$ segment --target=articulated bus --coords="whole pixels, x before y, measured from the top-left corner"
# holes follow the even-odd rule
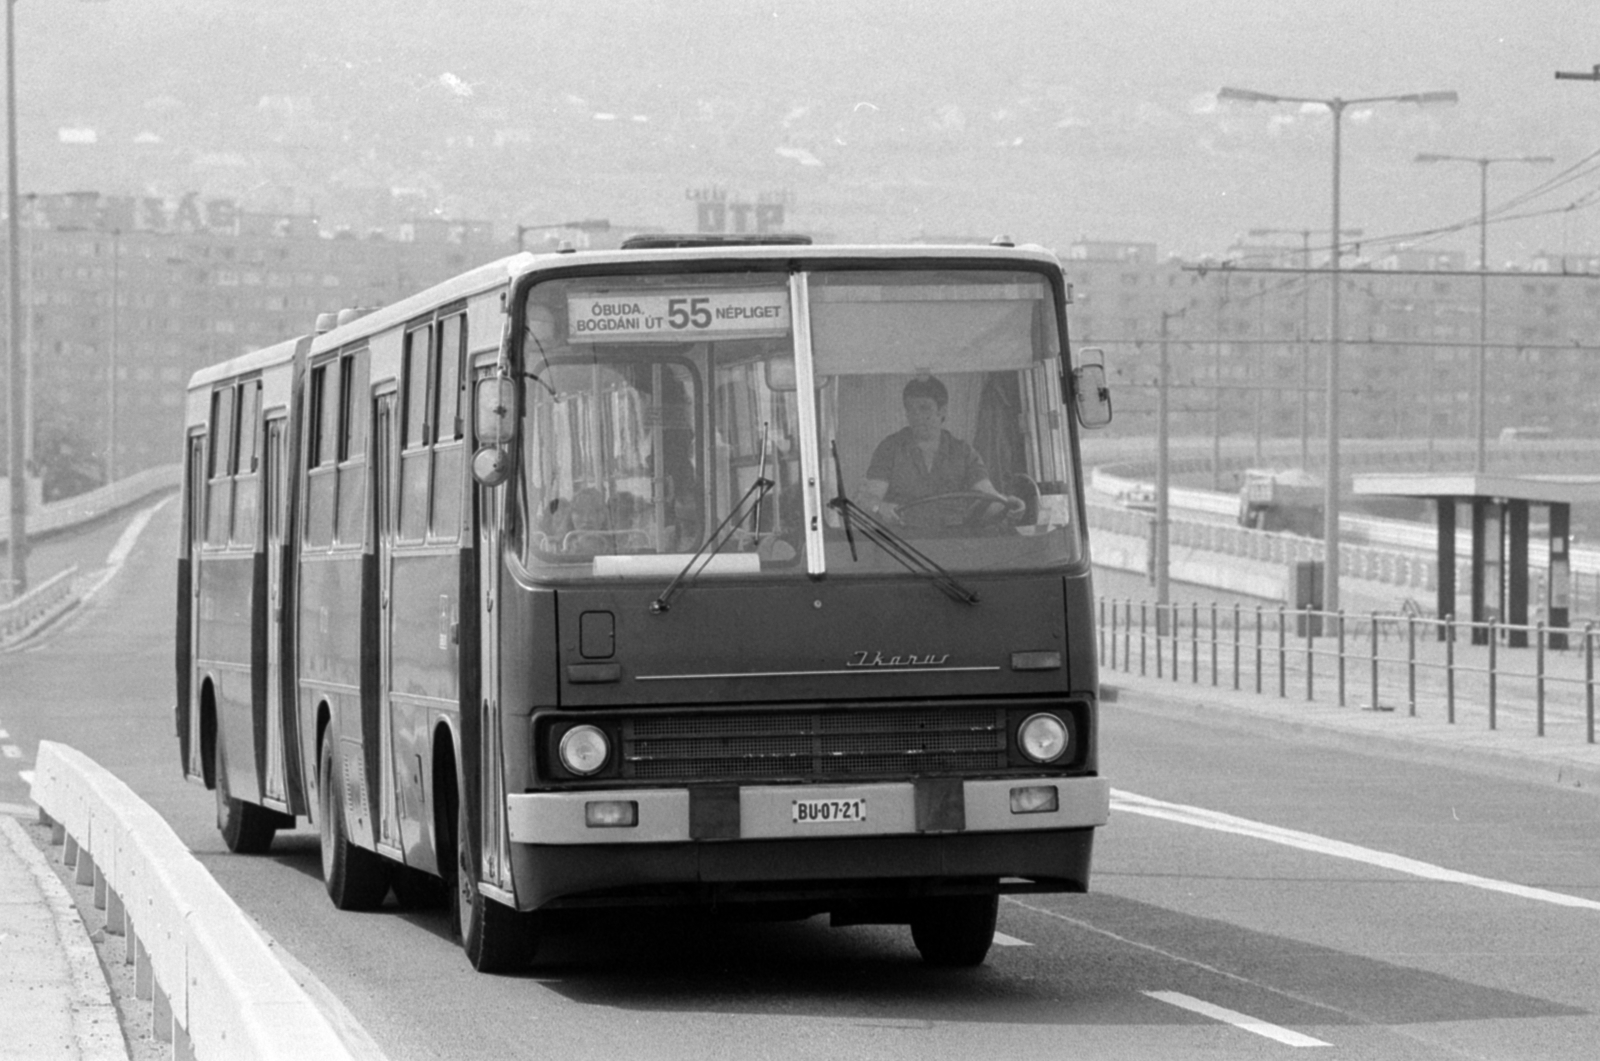
[[[501,972],[527,963],[554,910],[680,904],[772,920],[830,914],[833,924],[905,924],[927,963],[970,966],[985,959],[1002,893],[1086,891],[1094,832],[1108,817],[1109,789],[1097,763],[1098,681],[1077,431],[1111,418],[1099,352],[1069,354],[1061,264],[1038,247],[817,247],[802,239],[649,238],[606,251],[510,256],[405,299],[196,373],[188,389],[178,597],[176,726],[184,775],[214,790],[220,831],[233,852],[261,852],[304,815],[319,831],[326,890],[337,908],[443,904],[475,969]]]

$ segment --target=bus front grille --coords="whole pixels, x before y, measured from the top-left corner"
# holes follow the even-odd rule
[[[636,718],[624,724],[622,758],[623,776],[641,780],[682,780],[871,777],[911,776],[932,773],[970,773],[1000,770],[1008,765],[1004,709],[919,707],[884,709],[863,708],[820,712],[747,712]]]

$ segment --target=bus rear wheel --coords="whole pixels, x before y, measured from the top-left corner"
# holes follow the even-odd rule
[[[457,855],[451,890],[451,911],[456,932],[470,963],[476,971],[484,973],[506,973],[518,971],[530,963],[537,949],[536,916],[511,909],[483,895],[478,886],[476,867],[471,856],[465,798],[458,801],[455,836]]]
[[[261,854],[269,850],[282,816],[264,807],[233,798],[228,787],[226,766],[219,755],[215,768],[215,790],[218,828],[229,851],[240,854]]]
[[[921,900],[910,924],[914,943],[926,964],[941,967],[970,967],[982,964],[994,939],[998,907],[998,895],[940,897]]]
[[[333,746],[337,738],[329,734],[323,741],[319,756],[318,793],[318,821],[322,868],[326,890],[335,907],[342,910],[371,910],[381,905],[389,889],[389,878],[386,865],[380,856],[351,842],[346,831],[341,797],[342,773],[337,766]]]

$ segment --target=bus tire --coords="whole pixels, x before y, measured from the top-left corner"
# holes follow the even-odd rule
[[[469,833],[464,798],[458,802],[455,840],[457,855],[451,899],[451,911],[456,932],[470,963],[477,972],[493,974],[516,972],[530,963],[537,948],[535,917],[507,907],[484,896],[477,886],[477,873],[470,854]]]
[[[998,895],[933,897],[921,901],[910,925],[914,943],[926,964],[941,967],[972,967],[982,963],[994,939],[998,907]]]
[[[239,854],[260,854],[268,851],[274,838],[281,815],[264,807],[233,798],[228,787],[226,765],[219,756],[214,768],[218,827],[228,851]]]
[[[351,842],[346,832],[342,799],[337,798],[342,782],[342,771],[337,768],[333,747],[337,738],[328,734],[323,741],[319,755],[318,800],[321,861],[326,890],[335,907],[342,910],[371,910],[381,905],[389,889],[389,876],[386,865],[380,856]]]

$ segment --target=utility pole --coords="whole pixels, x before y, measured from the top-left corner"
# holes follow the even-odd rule
[[[1156,504],[1153,547],[1157,602],[1158,633],[1162,632],[1166,605],[1170,602],[1169,544],[1170,540],[1170,431],[1169,387],[1170,383],[1169,320],[1184,316],[1185,308],[1175,311],[1162,310],[1160,321],[1159,371],[1157,385],[1157,463]]]

